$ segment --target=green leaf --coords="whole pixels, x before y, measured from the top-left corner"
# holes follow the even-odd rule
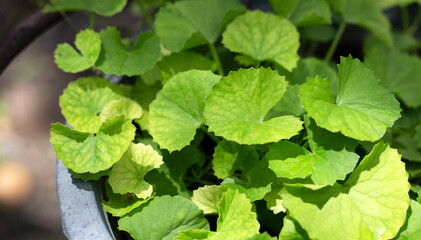
[[[249,66],[254,66],[256,63],[256,61],[252,58],[246,55],[237,55],[236,54],[235,59],[240,65]]]
[[[389,21],[380,8],[376,4],[373,0],[355,0],[351,1],[347,0],[330,0],[333,9],[338,12],[346,23],[358,25],[364,28],[372,33],[374,37],[383,43],[390,46],[393,44],[393,40],[391,32],[391,26]]]
[[[160,10],[156,17],[155,26],[155,30],[162,41],[165,48],[174,52],[178,52],[183,49],[187,49],[199,45],[206,43],[214,43],[227,22],[245,9],[244,6],[235,0],[202,0],[190,1],[180,1],[174,4],[169,4],[162,8]]]
[[[214,70],[214,62],[211,60],[197,53],[193,52],[180,52],[164,57],[158,64],[160,71],[161,77],[161,81],[164,83],[178,73],[193,69],[202,70]]]
[[[112,101],[105,106],[102,111],[100,115],[102,121],[106,121],[104,120],[109,119],[122,115],[128,119],[137,119],[141,117],[143,113],[142,109],[138,103],[128,98],[120,98],[122,99]]]
[[[409,197],[408,193],[410,186],[408,182],[408,175],[405,170],[404,163],[400,162],[400,157],[396,150],[383,143],[378,143],[370,154],[366,156],[343,185],[338,184],[314,190],[301,186],[286,186],[281,192],[283,203],[289,213],[307,232],[311,239],[323,239],[327,240],[334,239],[389,239],[395,236],[405,221],[406,211],[409,205]]]
[[[170,175],[168,167],[164,164],[157,169],[155,169],[151,171],[145,176],[144,180],[149,183],[153,186],[153,189],[156,194],[156,196],[161,196],[168,195],[173,196],[180,195],[184,197],[184,196],[188,198],[190,197],[190,193],[186,193],[185,189],[182,189],[182,188]]]
[[[394,6],[401,5],[407,5],[416,2],[420,3],[421,1],[419,0],[373,0],[373,1],[379,8],[386,9]]]
[[[144,204],[150,200],[151,198],[144,199],[140,199],[136,198],[132,199],[126,195],[120,195],[120,197],[110,197],[109,201],[104,201],[104,199],[101,203],[104,208],[107,212],[111,214],[115,217],[121,217],[129,213],[143,204]]]
[[[271,187],[269,184],[265,185],[262,185],[258,186],[257,184],[253,184],[253,182],[249,181],[242,180],[235,177],[229,177],[224,179],[224,180],[221,184],[225,186],[229,189],[234,191],[236,190],[240,193],[245,194],[248,199],[253,202],[258,200],[263,199],[266,194],[271,191]]]
[[[130,194],[121,195],[119,194],[113,193],[109,184],[106,184],[106,189],[108,200],[109,201],[102,200],[101,203],[105,210],[109,213],[116,217],[121,217],[129,213],[133,210],[146,203],[150,200],[152,199],[152,197],[145,199],[140,199],[135,196],[136,195]]]
[[[276,238],[275,237],[271,237],[266,231],[265,233],[257,234],[252,237],[247,239],[248,240],[276,240]]]
[[[104,176],[108,176],[110,169],[105,169],[107,170],[96,172],[98,173],[92,173],[88,172],[82,173],[78,173],[71,170],[68,170],[72,173],[72,177],[81,179],[85,182],[98,180],[102,177]]]
[[[122,43],[120,34],[115,27],[107,27],[106,29],[101,31],[100,35],[102,43],[102,50],[96,65],[97,68],[108,74],[133,76],[143,74],[152,69],[160,56],[160,40],[156,35],[150,32],[145,32],[140,35],[129,51],[126,46]]]
[[[274,214],[277,214],[281,212],[286,212],[286,210],[283,206],[282,204],[282,200],[280,197],[279,193],[282,188],[272,186],[272,187],[271,191],[266,194],[264,198],[264,199],[266,202],[267,209],[271,210]]]
[[[99,116],[100,113],[107,104],[114,100],[120,99],[122,94],[121,90],[116,86],[112,84],[107,80],[97,77],[89,77],[87,78],[80,78],[76,81],[69,84],[67,88],[63,91],[63,95],[61,96],[59,101],[62,112],[67,121],[75,130],[83,132],[97,132],[102,124],[101,118]]]
[[[415,37],[404,32],[393,32],[393,43],[394,43],[393,47],[402,51],[412,51],[417,50],[421,48],[421,42],[416,38]]]
[[[421,115],[421,108],[403,108],[403,110],[401,114],[402,116],[401,118],[397,120],[393,126],[395,130],[396,129],[401,128],[406,129],[410,128],[420,123]]]
[[[180,1],[175,4],[175,7],[179,10],[183,17],[189,21],[194,27],[200,33],[204,36],[208,43],[215,43],[219,36],[220,32],[226,23],[230,19],[225,18],[231,18],[235,17],[231,14],[237,15],[239,13],[245,10],[245,8],[242,4],[235,0],[191,0],[187,1]],[[237,12],[233,14],[232,11]]]
[[[218,205],[218,209],[219,217],[217,221],[217,234],[220,236],[210,239],[233,239],[231,240],[240,239],[244,239],[258,233],[259,227],[260,227],[256,217],[255,213],[251,211],[252,206],[250,202],[245,195],[241,194],[236,191],[227,191],[224,195]]]
[[[123,9],[127,3],[127,0],[71,0],[73,1],[65,0],[50,0],[51,5],[47,5],[43,10],[45,12],[53,12],[76,11],[83,11],[94,12],[97,14],[104,16],[111,16],[123,10]]]
[[[167,240],[174,239],[180,231],[191,229],[196,229],[209,230],[209,225],[202,212],[194,203],[187,199],[179,196],[174,197],[166,196],[155,197],[140,211],[124,216],[118,221],[119,229],[129,232],[132,237],[137,240]]]
[[[127,149],[135,134],[135,128],[130,121],[121,116],[104,122],[104,123],[95,136],[89,133],[84,133],[73,130],[59,123],[52,125],[50,142],[52,143],[56,153],[57,158],[61,160],[66,167],[78,173],[87,173],[85,172],[95,173],[106,170],[119,160]]]
[[[130,97],[140,104],[140,105],[143,109],[148,111],[150,103],[152,103],[155,99],[157,94],[162,88],[162,84],[159,82],[149,85],[145,83],[142,79],[137,79],[135,83]]]
[[[226,77],[222,78],[220,82],[213,87],[212,92],[207,99],[204,114],[207,120],[206,123],[209,127],[209,131],[213,131],[218,136],[223,136],[225,139],[235,141],[241,144],[259,144],[278,141],[282,139],[287,139],[297,134],[302,128],[302,123],[298,118],[291,116],[283,116],[264,121],[266,115],[269,111],[281,98],[286,89],[287,84],[283,77],[279,76],[276,71],[264,68],[256,69],[241,69],[236,72],[232,72]]]
[[[214,237],[211,236],[216,235],[215,232],[212,232],[200,230],[188,230],[190,231],[185,231],[180,233],[180,235],[175,239],[178,240],[192,240],[211,239],[220,239],[222,240],[222,238]],[[270,237],[270,235],[265,232],[266,233],[260,234],[256,234],[251,237],[246,239],[247,240],[273,240],[277,239],[274,237]]]
[[[330,9],[328,3],[324,0],[269,0],[275,13],[287,18],[298,27],[331,24],[331,14]]]
[[[295,158],[301,155],[305,155],[310,153],[308,150],[296,144],[289,141],[283,141],[269,145],[269,151],[266,153],[265,158],[269,160],[274,160],[276,159],[281,160],[289,158]]]
[[[367,49],[366,47],[364,62],[369,68],[373,70],[376,77],[381,78],[381,84],[395,94],[409,107],[416,107],[421,106],[421,97],[419,93],[421,92],[421,82],[418,75],[419,71],[421,68],[421,60],[419,57],[410,55],[393,48],[389,48],[379,44],[373,44]]]
[[[399,135],[394,138],[393,147],[396,147],[404,159],[412,161],[421,162],[421,149],[419,148],[417,139],[415,137],[414,132],[410,131],[408,131]]]
[[[344,180],[347,174],[353,170],[358,161],[359,157],[357,154],[343,150],[342,151],[338,151],[318,149],[312,153],[303,148],[301,151],[307,153],[301,154],[295,157],[283,158],[287,153],[282,153],[277,156],[276,152],[288,151],[288,149],[298,149],[299,146],[290,146],[294,143],[281,141],[277,143],[270,145],[270,150],[266,156],[269,161],[269,168],[274,171],[277,177],[292,179],[299,178],[304,178],[310,176],[313,182],[317,185],[333,185],[338,180]]]
[[[278,67],[277,69],[280,75],[284,75],[287,81],[291,84],[295,84],[300,85],[306,82],[309,77],[313,78],[317,76],[325,78],[328,78],[332,90],[335,96],[338,90],[339,81],[336,72],[325,62],[319,59],[311,57],[300,59],[298,62],[297,67],[291,73],[286,70]]]
[[[303,228],[293,219],[289,216],[284,217],[283,227],[279,236],[279,240],[309,240],[309,238],[307,234]]]
[[[188,49],[196,46],[204,44],[206,41],[203,36],[200,35],[194,27],[188,20],[184,18],[178,9],[172,4],[168,4],[160,9],[156,16],[154,28],[157,34],[161,40],[164,47],[169,50],[174,52],[178,52],[184,49]]]
[[[163,163],[162,158],[151,146],[147,146],[140,143],[136,144],[132,143],[129,148],[119,161],[115,164],[110,172],[108,181],[114,193],[124,194],[127,193],[134,193],[139,198],[145,199],[151,196],[154,188],[144,180],[144,176],[150,171],[155,168],[157,168]]]
[[[55,61],[59,68],[66,72],[75,73],[83,71],[88,69],[94,65],[98,58],[100,53],[101,47],[101,41],[99,35],[90,29],[87,29],[80,32],[76,35],[75,46],[80,52],[76,51],[73,47],[66,43],[62,44],[59,44],[55,51],[54,55]]]
[[[187,146],[179,151],[175,151],[171,153],[164,153],[164,158],[163,159],[167,167],[168,166],[171,177],[182,187],[185,188],[184,178],[186,174],[189,167],[194,164],[200,161],[202,156],[199,150],[192,146]]]
[[[218,205],[218,211],[219,217],[217,221],[217,232],[208,232],[191,230],[180,232],[176,240],[185,239],[197,239],[220,240],[224,240],[228,239],[233,240],[241,240],[250,238],[257,234],[260,226],[255,213],[251,211],[252,205],[245,195],[237,192],[239,191],[226,191]]]
[[[318,127],[314,120],[308,117],[308,115],[304,115],[305,125],[308,137],[308,140],[311,151],[315,152],[317,148],[321,148],[325,150],[331,150],[340,151],[344,149],[351,152],[355,150],[359,142],[354,139],[346,137],[340,133],[333,133],[326,130],[322,128]]]
[[[254,147],[245,145],[241,145],[234,142],[224,140],[219,142],[215,148],[212,162],[214,173],[218,178],[223,179],[232,175],[236,170],[241,170],[243,174],[250,170],[259,160],[259,156],[257,152]]]
[[[331,25],[322,25],[320,26],[306,27],[301,30],[300,32],[300,36],[304,39],[308,39],[312,41],[326,43],[332,40],[335,34],[335,30],[333,26]]]
[[[232,51],[250,56],[259,61],[269,60],[279,64],[289,71],[296,67],[299,57],[297,53],[299,46],[299,35],[294,25],[287,20],[270,13],[264,13],[260,11],[248,12],[238,17],[231,23],[227,27],[224,33],[222,42],[226,48]]]
[[[410,202],[410,206],[408,210],[406,223],[403,225],[399,233],[395,239],[400,240],[416,240],[421,238],[421,205],[417,201],[411,200]]]
[[[179,73],[167,82],[162,90],[158,94],[155,101],[150,106],[150,132],[153,137],[155,142],[159,143],[160,147],[170,151],[179,150],[188,145],[194,137],[196,130],[204,123],[203,110],[205,106],[205,100],[211,91],[213,85],[219,81],[220,77],[209,71],[191,70],[190,71]]]
[[[276,179],[276,175],[268,168],[269,162],[266,160],[261,160],[252,168],[242,176],[242,180],[235,177],[231,177],[225,178],[221,184],[226,186],[232,190],[237,190],[241,193],[246,194],[247,198],[253,202],[264,198],[267,193],[271,191],[271,185]]]
[[[273,109],[282,113],[292,114],[296,116],[300,116],[305,112],[302,100],[299,96],[299,92],[300,88],[299,85],[288,85],[285,93],[281,99],[273,108]]]
[[[347,58],[341,58],[341,64],[338,65],[339,73],[339,86],[338,95],[335,97],[332,93],[328,80],[319,77],[313,78],[309,78],[307,82],[301,86],[300,95],[309,116],[313,118],[319,126],[333,132],[340,132],[346,136],[360,140],[375,141],[381,138],[384,134],[387,128],[392,126],[394,122],[400,117],[400,110],[399,103],[392,94],[385,89],[374,76],[373,72],[357,59],[352,59],[352,56]]]
[[[223,196],[223,195],[228,189],[226,186],[222,185],[206,185],[206,186],[198,188],[198,189],[193,191],[193,196],[191,199],[204,213],[205,214],[211,214],[218,213],[218,211],[217,206]]]
[[[183,231],[179,232],[179,235],[174,239],[177,240],[204,240],[211,239],[211,237],[212,236],[216,235],[216,233],[214,232],[202,230],[186,230],[188,231]],[[216,239],[214,238],[212,238],[212,239]]]

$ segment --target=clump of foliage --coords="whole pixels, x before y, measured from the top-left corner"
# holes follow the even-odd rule
[[[137,0],[152,30],[140,34],[133,43],[127,44],[115,27],[108,27],[96,33],[92,28],[80,31],[76,36],[74,47],[66,43],[58,46],[55,52],[56,64],[64,71],[74,73],[90,69],[101,76],[81,78],[69,84],[59,99],[62,112],[71,127],[58,123],[52,125],[51,140],[57,156],[75,176],[86,181],[104,179],[107,195],[102,204],[109,213],[118,218],[119,230],[128,232],[134,239],[361,239],[421,239],[421,201],[417,196],[420,191],[421,131],[421,81],[420,77],[421,59],[415,53],[421,45],[412,36],[421,20],[421,13],[411,23],[407,9],[408,4],[419,9],[411,0],[270,0],[273,11],[249,10],[237,0],[213,0],[149,1]],[[127,0],[103,1],[52,0],[46,11],[80,10],[106,16],[121,12]],[[356,25],[371,34],[363,41],[363,62],[350,56],[341,57],[336,67],[332,57],[348,25]],[[400,4],[404,29],[393,30],[384,10]],[[131,77],[135,84],[113,84],[101,77],[103,73]],[[330,42],[323,59],[314,49]],[[153,20],[150,14],[156,6],[160,8]]]

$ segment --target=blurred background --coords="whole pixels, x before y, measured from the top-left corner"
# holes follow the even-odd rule
[[[53,54],[57,44],[65,42],[73,43],[75,35],[67,24],[60,17],[57,22],[35,39],[17,56],[12,61],[0,76],[0,239],[22,240],[27,239],[35,240],[40,239],[47,240],[52,239],[57,240],[66,239],[62,232],[60,216],[57,203],[55,180],[55,173],[56,161],[54,151],[49,141],[51,123],[64,121],[58,105],[58,99],[64,89],[70,81],[75,80],[77,76],[64,73],[55,66]],[[20,22],[40,10],[43,1],[37,0],[1,0],[0,11],[0,42],[4,40]],[[142,25],[142,20],[137,15],[137,11],[132,0],[123,12],[111,18],[106,18],[97,17],[96,24],[97,30],[111,22],[118,27],[122,34],[130,35]],[[82,13],[68,15],[79,30],[88,27],[89,16]]]

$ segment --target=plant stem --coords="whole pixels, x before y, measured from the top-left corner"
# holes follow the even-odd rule
[[[415,33],[419,26],[421,22],[421,7],[419,7],[418,10],[417,16],[415,18],[412,23],[409,27],[407,31],[407,32],[409,35],[413,35]]]
[[[403,31],[408,31],[409,25],[409,17],[408,10],[406,6],[401,6],[401,15]]]
[[[224,76],[223,68],[218,55],[216,50],[214,44],[210,43],[208,43],[208,45],[212,54],[213,58],[217,65],[218,69],[218,71],[219,75]]]
[[[186,180],[199,183],[206,185],[213,185],[214,183],[212,182],[200,179],[197,179],[185,176],[184,179],[185,180]]]
[[[95,24],[96,15],[95,12],[91,12],[90,14],[89,27],[90,29],[94,30]]]
[[[201,125],[200,128],[203,132],[207,134],[215,143],[217,143],[221,140],[213,134],[214,133],[209,132],[207,128],[203,125]]]
[[[70,19],[66,14],[65,12],[60,12],[60,14],[66,23],[72,31],[76,34],[78,31],[78,30],[71,20]]]
[[[338,29],[331,44],[327,53],[324,59],[325,62],[329,62],[331,59],[338,45],[341,38],[346,27],[346,25],[345,21],[342,20]]]
[[[153,26],[153,21],[152,17],[149,12],[146,8],[142,0],[137,0],[137,2],[143,14],[144,18],[148,24],[152,29]]]

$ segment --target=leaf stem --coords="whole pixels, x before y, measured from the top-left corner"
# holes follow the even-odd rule
[[[147,9],[146,8],[143,2],[143,0],[137,0],[137,2],[141,10],[141,11],[143,14],[145,20],[150,27],[153,28],[153,20],[151,15]]]
[[[408,31],[409,27],[409,20],[410,22],[409,18],[408,9],[406,6],[401,6],[401,15],[403,31]]]
[[[76,27],[70,19],[66,14],[65,12],[61,11],[60,14],[66,23],[69,27],[75,34],[78,33],[78,29]]]
[[[95,12],[91,12],[90,15],[89,24],[89,28],[93,30],[94,30],[95,24],[96,16]]]
[[[413,35],[416,31],[421,23],[421,7],[419,7],[418,10],[417,16],[415,18],[412,23],[409,27],[407,31],[407,32],[409,35]]]
[[[212,167],[213,166],[212,161],[209,161],[202,169],[202,171],[200,175],[199,173],[199,178],[200,178],[209,172]]]
[[[220,142],[220,139],[213,134],[214,133],[209,132],[207,128],[203,125],[202,126],[201,124],[200,129],[205,133],[216,143]]]
[[[346,27],[346,23],[342,19],[339,27],[329,48],[327,53],[324,59],[325,62],[329,62],[331,59],[338,45],[341,38]]]
[[[219,75],[224,76],[224,73],[223,68],[218,55],[216,50],[214,44],[210,43],[208,43],[209,48],[212,54],[213,58],[217,65],[218,69],[218,71]]]

